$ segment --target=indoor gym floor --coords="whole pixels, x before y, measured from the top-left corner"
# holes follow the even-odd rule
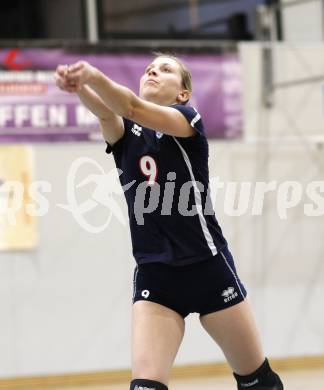
[[[294,371],[292,370],[285,370],[280,372],[280,376],[284,382],[285,390],[324,390],[324,366],[323,369],[311,369]],[[171,381],[169,386],[170,390],[235,390],[235,385],[231,376],[206,377],[187,379],[178,379]],[[50,390],[129,390],[129,383],[124,384],[101,385],[95,386],[83,386],[51,387]]]

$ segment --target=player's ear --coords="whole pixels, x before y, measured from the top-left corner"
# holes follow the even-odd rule
[[[191,94],[188,90],[185,89],[181,91],[178,95],[177,99],[179,103],[183,103],[187,102],[190,98]]]

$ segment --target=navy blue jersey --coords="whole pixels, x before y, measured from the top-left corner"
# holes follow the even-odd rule
[[[112,146],[107,144],[107,153],[113,152],[116,165],[122,172],[120,179],[121,185],[129,188],[124,191],[127,203],[134,256],[138,264],[153,262],[162,262],[174,265],[183,265],[202,261],[216,255],[219,250],[227,244],[212,209],[209,193],[208,150],[208,145],[200,115],[194,108],[182,105],[171,106],[180,111],[196,131],[195,135],[183,138],[167,135],[142,126],[124,118],[125,131],[123,137]],[[130,186],[125,186],[131,182],[135,183]]]

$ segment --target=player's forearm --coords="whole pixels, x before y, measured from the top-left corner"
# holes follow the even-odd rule
[[[95,70],[93,77],[89,80],[87,84],[98,94],[103,101],[114,113],[123,117],[130,118],[132,114],[133,107],[137,97],[131,90],[115,82],[107,77],[101,72],[99,70]]]
[[[117,140],[121,138],[124,130],[123,125],[121,118],[108,108],[102,100],[90,87],[85,85],[79,92],[78,90],[78,95],[81,101],[92,113],[98,117],[101,131],[105,140],[111,144],[114,144]]]
[[[84,85],[81,90],[77,92],[79,98],[86,108],[87,107],[96,117],[97,115],[98,119],[104,120],[106,119],[112,114],[111,111],[97,94],[93,91],[92,91],[90,87],[86,85]]]

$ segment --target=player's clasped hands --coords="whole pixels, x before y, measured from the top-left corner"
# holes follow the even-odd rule
[[[79,61],[70,65],[58,65],[55,72],[54,77],[56,84],[61,90],[74,93],[80,91],[84,85],[90,80],[94,72],[95,68],[91,66],[88,62],[83,61]]]

